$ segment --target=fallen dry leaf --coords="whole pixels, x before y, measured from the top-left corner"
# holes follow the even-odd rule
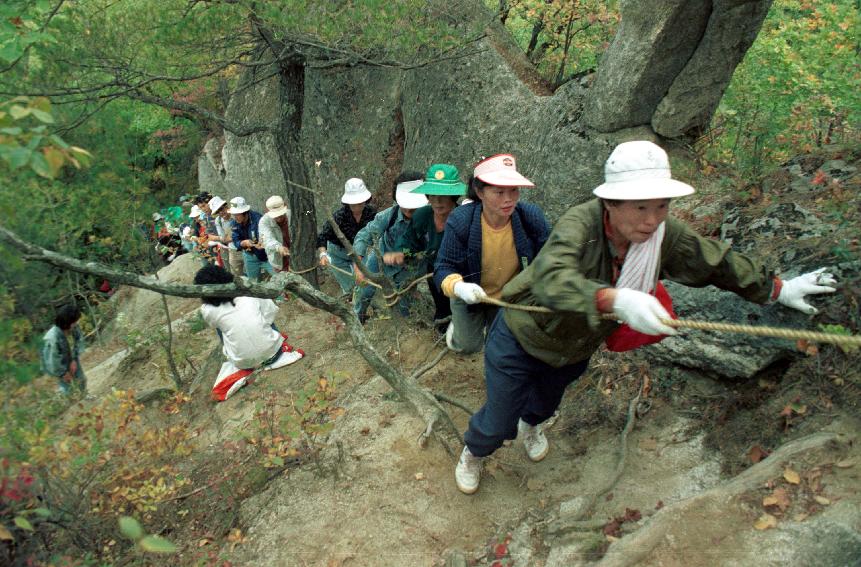
[[[835,463],[835,466],[839,468],[848,468],[853,467],[856,463],[855,459],[846,459],[839,461]]]
[[[814,496],[814,500],[821,505],[826,506],[831,504],[831,501],[827,498],[822,496],[816,495],[818,496]]]
[[[796,485],[800,483],[800,477],[798,473],[788,467],[783,473],[783,477],[788,483]]]
[[[1,524],[0,525],[0,540],[2,540],[13,541],[14,539],[11,533],[6,527]]]
[[[769,453],[765,450],[759,445],[753,445],[749,450],[747,454],[752,463],[756,464],[756,463],[760,462],[763,458],[767,457]]]
[[[762,503],[764,507],[775,506],[779,508],[781,512],[785,511],[790,505],[791,501],[785,489],[783,488],[776,488],[772,494],[765,497]]]
[[[419,472],[414,475],[415,479],[415,480],[420,481],[425,479],[425,477],[424,473],[420,472]]]
[[[754,528],[758,530],[765,530],[773,528],[777,526],[778,522],[777,518],[765,512],[762,516],[760,516],[754,524]]]
[[[805,520],[808,516],[810,514],[804,513],[800,513],[798,514],[797,514],[793,517],[793,521],[797,522],[801,522]]]

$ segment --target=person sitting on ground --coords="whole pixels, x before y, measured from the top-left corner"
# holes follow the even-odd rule
[[[228,261],[221,267],[226,267],[232,274],[239,275],[244,274],[244,269],[243,252],[237,248],[232,238],[233,228],[234,224],[230,213],[228,204],[220,197],[216,195],[210,201],[208,205],[215,219],[215,224],[219,242],[226,248]]]
[[[262,216],[259,212],[252,210],[243,197],[236,197],[231,200],[231,207],[229,211],[232,215],[234,220],[232,236],[233,242],[237,248],[242,250],[246,277],[252,280],[259,280],[262,270],[273,276],[275,272],[271,264],[260,240],[259,229],[259,223]]]
[[[395,244],[393,251],[384,253],[384,262],[388,265],[402,265],[410,256],[423,265],[423,273],[432,273],[448,217],[457,205],[458,199],[466,193],[466,185],[461,181],[456,166],[445,164],[434,164],[429,167],[426,173],[424,182],[412,192],[426,195],[430,204],[416,210],[408,227]],[[432,279],[427,283],[435,305],[433,319],[439,332],[445,332],[451,313],[449,298],[444,295]]]
[[[267,211],[261,218],[259,225],[260,237],[268,258],[276,272],[289,271],[290,251],[290,239],[289,228],[291,212],[281,196],[275,195],[267,199],[266,204]]]
[[[534,187],[533,183],[517,171],[514,157],[509,154],[501,154],[481,160],[475,167],[468,184],[469,195],[473,202],[460,206],[448,217],[436,261],[434,275],[435,283],[451,301],[452,319],[446,333],[446,344],[451,349],[464,354],[478,352],[482,347],[486,330],[491,324],[498,310],[495,306],[479,302],[486,297],[499,298],[504,285],[533,260],[548,237],[549,227],[542,210],[537,205],[519,202],[520,187]]]
[[[384,255],[395,249],[395,243],[411,225],[414,211],[426,205],[428,201],[424,195],[411,192],[422,183],[422,175],[417,172],[403,172],[394,181],[392,191],[394,205],[376,214],[373,220],[358,232],[353,243],[354,250],[370,272],[374,274],[382,273],[385,277],[392,281],[397,289],[404,287],[423,273],[421,266],[398,264],[381,265],[374,246]],[[367,311],[377,290],[375,286],[365,284],[360,287],[353,308],[360,321],[365,322],[367,318]],[[398,303],[401,315],[409,316],[409,299],[402,295]],[[353,266],[356,282],[361,285],[366,279],[357,266]]]
[[[287,336],[279,332],[273,323],[278,310],[274,300],[242,296],[233,298],[207,296],[202,298],[201,314],[206,323],[217,330],[223,342],[223,353],[227,360],[223,363],[212,389],[212,397],[219,402],[227,399],[247,383],[250,376],[257,370],[272,370],[294,363],[304,356],[302,349],[295,349],[287,343]],[[197,285],[225,284],[233,283],[233,276],[221,267],[209,265],[198,270],[193,281]]]
[[[605,163],[605,182],[593,191],[597,198],[570,209],[560,218],[548,240],[532,264],[513,279],[503,290],[502,300],[519,306],[543,306],[553,311],[546,313],[505,308],[489,330],[485,359],[486,402],[471,418],[465,437],[465,446],[455,470],[456,485],[467,495],[478,490],[482,459],[497,450],[505,440],[521,437],[529,460],[540,461],[548,454],[549,444],[539,425],[555,413],[567,386],[584,373],[592,353],[604,342],[612,350],[621,351],[652,343],[676,332],[662,321],[671,319],[671,302],[659,280],[663,277],[695,288],[711,284],[757,303],[777,302],[812,315],[817,310],[804,301],[806,294],[833,292],[834,278],[820,269],[783,282],[755,258],[732,251],[728,244],[704,238],[678,220],[668,216],[671,200],[695,192],[691,186],[671,178],[670,164],[664,150],[649,141],[633,141],[618,145]],[[625,325],[601,317],[610,313]]]
[[[358,178],[351,178],[345,184],[345,188],[341,200],[344,205],[332,213],[332,217],[345,237],[352,245],[357,233],[372,220],[377,212],[376,208],[370,204],[371,194],[365,185],[364,181]],[[353,262],[328,221],[324,221],[324,225],[317,238],[317,247],[321,266],[327,266],[331,265],[333,274],[341,289],[342,293],[348,297],[352,296],[354,285]]]
[[[55,315],[54,325],[45,333],[40,355],[42,371],[58,379],[58,390],[67,395],[74,393],[86,396],[87,382],[79,358],[85,349],[84,336],[78,325],[81,315],[79,308],[73,304],[60,306]]]

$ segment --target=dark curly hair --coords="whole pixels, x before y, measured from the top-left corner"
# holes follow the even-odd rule
[[[62,330],[67,330],[71,328],[73,324],[80,320],[81,316],[81,310],[74,304],[66,304],[58,308],[55,314],[54,323]]]
[[[202,268],[195,274],[194,283],[199,285],[229,284],[234,282],[233,276],[223,268],[214,264],[210,264]],[[219,297],[205,296],[200,299],[205,303],[216,306],[228,302],[232,303],[232,299],[228,297]]]

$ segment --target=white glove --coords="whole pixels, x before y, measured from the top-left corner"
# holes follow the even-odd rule
[[[672,335],[676,334],[675,330],[661,322],[660,319],[671,319],[670,315],[655,297],[646,293],[628,288],[617,288],[612,310],[620,319],[636,331],[650,335]]]
[[[475,304],[480,303],[483,298],[487,297],[487,295],[480,285],[475,284],[462,281],[459,281],[454,284],[453,290],[456,296],[466,303],[469,304]]]
[[[829,287],[837,283],[832,274],[824,272],[826,268],[822,268],[783,282],[777,301],[786,306],[803,312],[812,315],[819,311],[804,301],[805,295],[812,294],[831,293],[835,291],[835,287]]]

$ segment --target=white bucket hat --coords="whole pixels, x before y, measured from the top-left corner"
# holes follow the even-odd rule
[[[473,175],[484,183],[495,186],[504,187],[535,187],[534,183],[519,173],[516,169],[516,162],[514,157],[509,154],[499,154],[480,161],[474,168]]]
[[[694,193],[694,189],[689,185],[671,178],[670,164],[666,152],[654,143],[646,141],[633,141],[620,144],[613,150],[605,164],[605,182],[593,190],[593,194],[600,198],[616,200],[642,200],[680,197]]]
[[[222,198],[218,196],[214,196],[209,200],[208,205],[213,215],[226,203]]]
[[[203,212],[197,205],[193,205],[189,214],[190,218],[196,218],[200,216]]]
[[[250,210],[250,206],[248,205],[243,197],[235,197],[230,200],[230,206],[229,213],[232,214],[244,213]]]
[[[283,198],[277,195],[275,195],[268,198],[265,204],[267,209],[267,216],[274,218],[282,216],[288,213],[289,209],[285,204]]]
[[[422,178],[418,180],[408,181],[396,184],[396,201],[399,206],[404,209],[416,209],[428,204],[428,200],[425,194],[413,193],[411,192],[425,182]]]
[[[154,221],[158,221],[163,219],[163,217],[160,213],[156,212],[155,211],[152,215],[152,220]]]
[[[347,180],[341,202],[345,204],[357,204],[362,203],[370,199],[372,196],[368,190],[363,180],[358,178],[352,178]]]

